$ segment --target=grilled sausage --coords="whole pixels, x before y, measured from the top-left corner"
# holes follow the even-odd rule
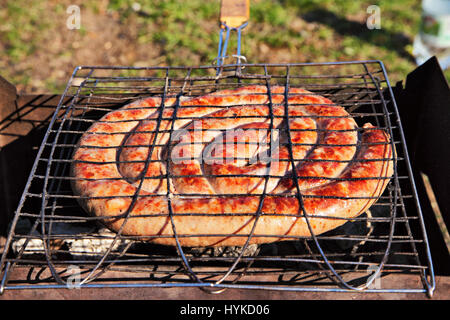
[[[393,152],[388,134],[368,123],[358,129],[354,120],[345,110],[328,99],[299,88],[255,86],[224,90],[200,97],[188,98],[183,97],[162,99],[158,97],[142,99],[107,114],[88,129],[82,136],[74,153],[71,171],[74,178],[72,187],[82,207],[89,213],[99,217],[104,224],[114,231],[162,244],[175,245],[174,229],[182,246],[210,246],[243,245],[253,229],[250,243],[262,243],[322,233],[337,227],[367,210],[382,194],[393,173]]]

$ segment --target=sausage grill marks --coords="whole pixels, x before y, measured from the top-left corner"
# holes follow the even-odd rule
[[[180,245],[188,246],[242,245],[246,242],[262,200],[261,212],[249,243],[262,243],[280,240],[288,236],[311,236],[304,214],[305,210],[314,233],[319,234],[337,227],[367,210],[383,192],[393,173],[393,152],[388,134],[368,123],[359,129],[353,119],[345,110],[328,99],[299,88],[290,88],[287,95],[283,86],[272,86],[268,95],[267,87],[254,85],[231,90],[224,90],[200,97],[167,98],[164,102],[158,96],[142,99],[107,114],[87,130],[81,138],[73,156],[72,174],[75,178],[72,185],[82,207],[89,213],[99,217],[112,230],[168,245],[175,243],[169,208],[170,203]],[[303,199],[303,208],[299,203],[296,180]]]

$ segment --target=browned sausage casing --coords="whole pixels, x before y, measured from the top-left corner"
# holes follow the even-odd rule
[[[393,173],[393,153],[389,136],[382,130],[366,124],[359,130],[354,120],[345,110],[328,99],[299,88],[271,87],[254,85],[232,90],[224,90],[200,97],[159,98],[153,97],[139,100],[106,115],[94,124],[83,134],[73,155],[72,174],[74,178],[72,186],[83,208],[89,213],[99,217],[106,226],[125,235],[139,236],[160,244],[175,245],[174,227],[182,246],[215,246],[244,245],[254,225],[257,211],[261,208],[250,243],[262,243],[311,235],[304,214],[305,210],[313,232],[319,234],[335,228],[366,211],[382,194]],[[298,189],[302,196],[299,202]]]

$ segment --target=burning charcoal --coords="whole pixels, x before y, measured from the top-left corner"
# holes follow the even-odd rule
[[[125,247],[129,242],[128,240],[118,239],[114,241],[115,234],[106,229],[100,229],[98,232],[98,236],[92,237],[84,237],[77,239],[67,239],[66,241],[69,246],[69,252],[74,256],[78,257],[93,258],[97,258],[102,255],[106,253],[108,249],[112,246],[112,251],[115,252],[119,251]]]

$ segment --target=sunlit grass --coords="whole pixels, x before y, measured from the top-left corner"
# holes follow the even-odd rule
[[[67,5],[73,4],[70,0],[56,1],[7,0],[0,5],[0,48],[3,54],[0,64],[0,73],[24,90],[59,92],[63,89],[75,65],[101,64],[105,65],[190,66],[211,64],[216,57],[219,38],[219,1],[131,0],[112,0],[108,1],[86,0],[81,3],[81,29],[70,32],[64,29]],[[412,41],[418,29],[421,13],[419,0],[389,0],[367,1],[329,0],[286,0],[280,1],[252,0],[250,24],[243,30],[242,52],[250,62],[312,62],[378,59],[386,65],[392,83],[402,80],[416,67],[412,54]],[[379,6],[381,11],[381,30],[370,30],[364,25],[368,16],[367,7],[374,4]],[[111,25],[94,31],[91,26],[98,22],[107,20]],[[233,34],[228,51],[231,55],[236,49],[235,38]],[[112,39],[108,29],[112,25],[119,30]],[[102,38],[111,43],[108,52],[102,45]],[[60,43],[52,42],[55,35],[60,35]],[[446,70],[446,76],[450,81],[450,70]],[[125,47],[118,47],[117,43],[125,43]]]

